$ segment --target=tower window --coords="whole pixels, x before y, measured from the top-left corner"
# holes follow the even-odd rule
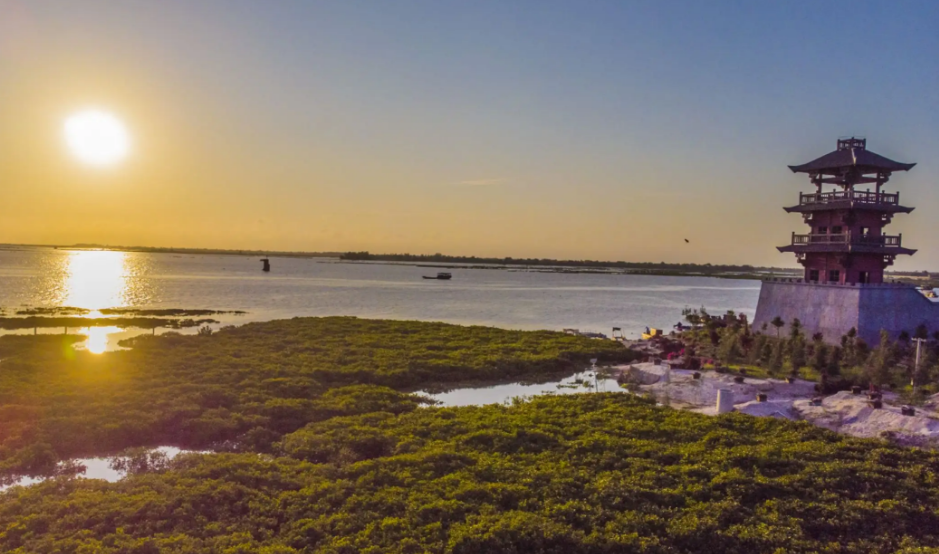
[[[827,226],[819,226],[817,229],[817,233],[820,234],[827,234],[828,229]]]
[[[842,234],[842,226],[833,226],[831,229],[831,234]]]
[[[814,282],[818,282],[819,280],[819,270],[814,269],[809,271],[809,276],[808,280]]]
[[[831,282],[840,282],[840,270],[830,270],[828,276],[828,281]]]

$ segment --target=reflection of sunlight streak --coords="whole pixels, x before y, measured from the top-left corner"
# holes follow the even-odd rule
[[[85,349],[90,352],[96,354],[101,354],[107,350],[110,334],[122,331],[119,327],[109,326],[107,327],[91,327],[80,330],[80,333],[87,335],[88,338],[85,344]]]
[[[128,284],[127,257],[126,253],[109,251],[71,251],[68,256],[66,267],[65,292],[64,306],[82,308],[93,310],[85,317],[103,317],[99,310],[104,308],[125,306]],[[88,336],[84,346],[87,351],[97,355],[108,350],[109,335],[123,330],[115,326],[83,328],[80,332]]]
[[[84,308],[96,310],[104,308],[122,306],[127,292],[127,277],[125,263],[126,254],[122,252],[104,251],[74,251],[69,253],[67,268],[66,293],[65,306]]]

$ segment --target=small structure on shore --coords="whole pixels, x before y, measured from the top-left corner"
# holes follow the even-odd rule
[[[789,167],[794,173],[807,173],[816,190],[809,193],[800,193],[798,205],[784,208],[788,213],[800,213],[810,228],[807,234],[792,234],[790,244],[777,248],[781,252],[794,253],[805,271],[802,279],[768,279],[763,282],[753,325],[757,328],[779,316],[787,325],[798,318],[809,335],[820,333],[828,343],[836,343],[852,328],[868,343],[877,343],[881,330],[886,330],[895,338],[903,331],[911,332],[922,323],[933,329],[939,329],[939,304],[929,300],[913,286],[884,282],[884,270],[892,265],[897,255],[912,255],[917,251],[902,246],[902,235],[886,235],[883,230],[896,214],[909,214],[914,208],[900,205],[899,193],[884,192],[882,188],[893,172],[910,170],[916,164],[896,162],[866,149],[866,138],[838,139],[836,150],[808,163]],[[875,190],[857,190],[858,185],[874,185]],[[833,185],[834,190],[824,191],[825,185]]]
[[[259,260],[263,263],[262,270],[262,271],[266,272],[270,272],[271,270],[270,261],[268,258],[264,258]]]

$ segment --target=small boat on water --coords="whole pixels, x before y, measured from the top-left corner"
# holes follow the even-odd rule
[[[449,280],[452,278],[452,274],[447,272],[438,272],[436,276],[423,276],[423,279],[442,280]]]
[[[270,272],[271,270],[270,261],[268,258],[264,258],[259,260],[263,263],[262,271],[266,272]]]

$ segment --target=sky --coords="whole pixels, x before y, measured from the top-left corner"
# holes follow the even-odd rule
[[[897,217],[888,231],[904,233],[903,245],[920,250],[912,259],[899,260],[894,269],[939,269],[935,219],[939,206],[939,2],[617,1],[286,1],[202,0],[198,2],[0,0],[0,243],[132,245],[273,250],[390,252],[795,266],[793,256],[774,249],[807,228],[798,215],[783,212],[810,184],[785,166],[809,161],[834,149],[839,136],[865,136],[874,152],[917,165],[909,174],[895,174],[887,188],[917,210]],[[90,107],[106,110],[124,121],[132,140],[129,156],[111,167],[84,165],[66,149],[62,127],[67,116]]]

